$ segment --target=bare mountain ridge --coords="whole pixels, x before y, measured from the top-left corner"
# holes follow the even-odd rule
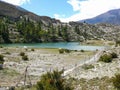
[[[28,13],[28,12],[21,9],[21,10],[17,8],[19,7],[14,5],[1,1],[0,2],[0,15],[2,16],[6,16],[12,19],[16,19],[23,15],[29,14]],[[13,12],[14,12],[14,13],[13,14]]]
[[[55,20],[56,19],[49,18],[51,17],[43,16],[39,16],[22,8],[18,6],[13,5],[2,1],[0,1],[0,16],[5,16],[6,18],[6,16],[10,18],[11,19],[16,20],[20,19],[21,16],[26,17],[34,21],[44,21],[45,22],[47,18],[48,22],[55,22]],[[58,21],[60,20],[57,20],[56,21],[60,22]]]
[[[78,21],[81,22],[86,22],[91,24],[102,23],[106,23],[113,24],[120,25],[120,9],[113,9],[115,10],[111,10],[107,12],[97,16],[93,18],[82,20]]]

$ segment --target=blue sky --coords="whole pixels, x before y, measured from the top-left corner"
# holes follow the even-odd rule
[[[1,0],[3,1],[14,4],[15,5],[17,5],[23,7],[23,8],[28,10],[38,15],[44,16],[48,16],[54,18],[59,19],[63,22],[76,21],[84,19],[91,18],[108,11],[112,9],[116,9],[120,8],[120,0]]]
[[[70,17],[70,15],[74,14],[73,9],[72,11],[72,6],[65,1],[67,0],[59,0],[61,1],[55,0],[31,0],[30,3],[26,4],[28,5],[24,4],[20,6],[35,13],[39,15],[44,15],[49,16],[53,18],[54,18],[54,15],[57,14],[58,14],[64,17]]]

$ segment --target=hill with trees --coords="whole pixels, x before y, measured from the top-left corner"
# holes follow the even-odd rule
[[[9,4],[2,1],[0,1],[0,43],[32,43],[47,42],[51,42],[68,41],[66,42],[73,41],[82,41],[94,39],[99,39],[112,40],[120,38],[120,36],[118,35],[120,31],[120,27],[116,25],[106,24],[96,24],[92,25],[87,23],[83,23],[75,22],[64,23],[59,20],[45,16],[39,16],[20,7]]]

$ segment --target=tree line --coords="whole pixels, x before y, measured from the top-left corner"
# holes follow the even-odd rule
[[[61,25],[53,25],[53,23],[48,23],[50,24],[46,26],[41,22],[43,21],[35,22],[33,21],[28,18],[26,19],[27,18],[23,18],[17,21],[10,21],[10,19],[6,18],[2,19],[1,17],[0,22],[0,38],[2,38],[3,39],[5,43],[9,43],[12,42],[10,36],[11,35],[10,32],[10,27],[11,29],[10,25],[12,25],[15,27],[13,28],[12,26],[12,29],[16,29],[16,32],[18,32],[20,37],[16,37],[18,41],[17,42],[29,43],[34,42],[56,42],[60,40],[61,38],[64,41],[69,41],[69,37],[68,33],[69,31],[67,23],[66,25],[59,24]]]

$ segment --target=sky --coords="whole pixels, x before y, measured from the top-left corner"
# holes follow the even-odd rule
[[[92,18],[103,13],[113,9],[119,9],[120,7],[120,0],[1,0],[15,5],[17,5],[21,7],[38,15],[43,16],[49,16],[49,17],[58,19],[62,21],[62,22],[77,21],[85,19]]]

